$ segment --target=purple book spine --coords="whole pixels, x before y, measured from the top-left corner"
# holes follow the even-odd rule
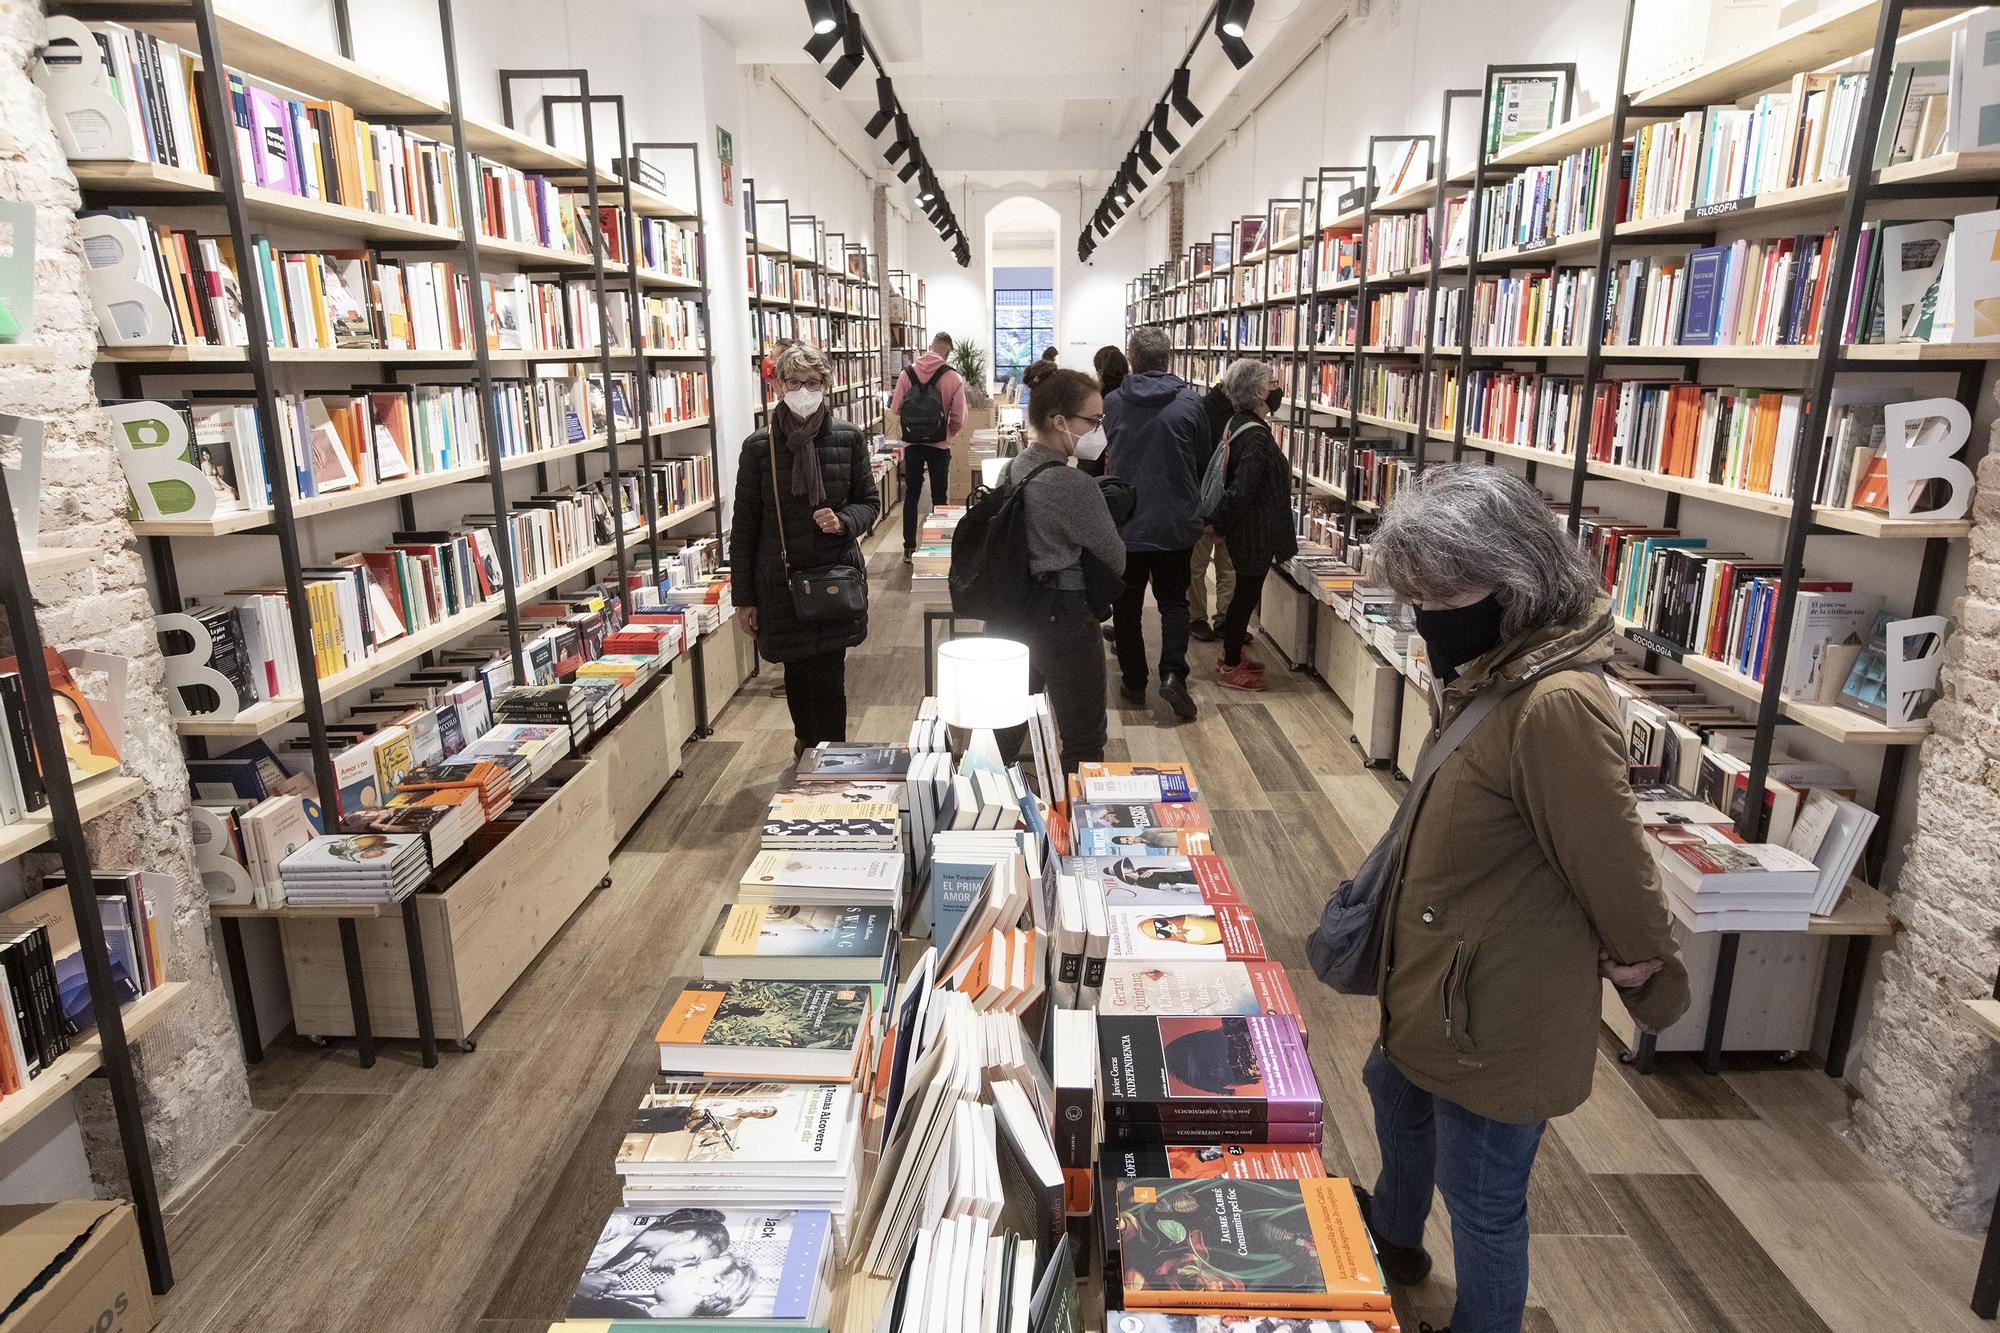
[[[1319,1121],[1322,1117],[1322,1097],[1295,1019],[1289,1015],[1267,1015],[1245,1018],[1263,1077],[1271,1121]]]

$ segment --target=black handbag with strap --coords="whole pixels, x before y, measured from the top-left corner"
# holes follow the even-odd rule
[[[817,624],[858,618],[867,612],[868,592],[865,570],[844,561],[806,570],[795,570],[790,562],[782,511],[782,490],[776,460],[777,436],[774,431],[770,438],[771,477],[781,555],[791,602],[796,616],[802,623]]]

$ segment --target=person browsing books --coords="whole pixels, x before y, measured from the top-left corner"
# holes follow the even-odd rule
[[[1257,607],[1265,577],[1274,563],[1290,559],[1298,550],[1290,505],[1290,465],[1277,445],[1267,422],[1282,396],[1269,365],[1245,357],[1229,363],[1222,384],[1234,411],[1218,447],[1226,450],[1224,467],[1225,491],[1208,524],[1227,546],[1227,562],[1234,572],[1232,591],[1220,627],[1223,649],[1218,678],[1225,687],[1246,690],[1264,690],[1263,665],[1246,653],[1250,618]]]
[[[1105,401],[1105,436],[1110,446],[1109,474],[1132,484],[1137,495],[1134,517],[1122,529],[1128,553],[1123,588],[1114,611],[1115,640],[1123,697],[1134,706],[1144,704],[1150,674],[1141,616],[1149,584],[1162,621],[1158,667],[1160,696],[1178,717],[1192,720],[1198,710],[1187,688],[1188,594],[1192,550],[1204,526],[1198,515],[1201,458],[1209,442],[1208,427],[1198,394],[1169,369],[1173,348],[1165,331],[1145,326],[1133,332],[1128,349],[1131,373]]]
[[[1105,345],[1096,352],[1093,363],[1102,394],[1107,396],[1116,390],[1129,373],[1129,365],[1123,349],[1115,345]],[[1076,467],[1090,476],[1103,476],[1106,469],[1106,460],[1101,456],[1094,460],[1077,459]]]
[[[959,433],[967,416],[966,382],[950,364],[955,342],[948,333],[940,332],[931,341],[929,350],[898,375],[889,410],[898,413],[906,499],[903,518],[904,562],[913,561],[920,521],[920,501],[927,472],[932,506],[946,503],[951,439]]]
[[[795,343],[778,356],[774,371],[783,400],[772,411],[770,428],[755,431],[743,444],[737,468],[730,561],[733,598],[740,627],[755,638],[760,656],[783,666],[786,697],[795,732],[795,754],[818,742],[840,742],[846,738],[845,654],[866,638],[868,627],[865,599],[866,571],[858,540],[880,513],[880,501],[869,462],[867,438],[858,428],[834,418],[826,399],[831,364],[821,350]],[[811,618],[801,614],[791,573],[842,571],[861,581],[860,609],[834,614],[815,609]],[[823,578],[814,578],[808,596],[827,586]]]
[[[1004,470],[1002,486],[1022,486],[1030,571],[1036,587],[1017,619],[988,626],[988,633],[1026,643],[1030,653],[1030,691],[1046,693],[1060,734],[1063,768],[1072,772],[1080,762],[1102,760],[1106,741],[1105,662],[1097,628],[1102,618],[1090,595],[1093,581],[1106,599],[1122,575],[1127,553],[1099,482],[1068,465],[1081,446],[1101,446],[1104,406],[1096,379],[1080,372],[1056,368],[1041,374],[1031,392],[1027,417],[1036,437]],[[1026,728],[1010,728],[998,738],[1003,756],[1016,753]]]
[[[1637,1023],[1658,1031],[1688,1007],[1689,982],[1630,788],[1618,707],[1597,669],[1611,656],[1612,616],[1579,549],[1532,486],[1498,467],[1436,465],[1415,476],[1392,502],[1373,538],[1373,554],[1388,585],[1412,604],[1436,684],[1434,710],[1440,731],[1480,696],[1496,701],[1439,765],[1405,836],[1400,874],[1381,889],[1377,973],[1381,1035],[1364,1068],[1383,1163],[1367,1211],[1388,1274],[1404,1284],[1422,1281],[1431,1266],[1421,1241],[1435,1183],[1450,1213],[1457,1286],[1451,1333],[1519,1333],[1528,1286],[1527,1184],[1547,1119],[1573,1112],[1590,1095],[1603,979],[1608,977]],[[1331,907],[1308,955],[1330,959]]]

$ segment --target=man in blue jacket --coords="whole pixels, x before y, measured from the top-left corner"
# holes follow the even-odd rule
[[[1142,620],[1145,593],[1149,583],[1163,624],[1158,664],[1160,695],[1178,717],[1191,720],[1198,710],[1187,688],[1188,598],[1192,550],[1203,528],[1198,512],[1201,456],[1208,441],[1208,425],[1199,394],[1169,369],[1172,346],[1165,331],[1148,327],[1134,331],[1128,350],[1130,372],[1119,388],[1105,397],[1104,426],[1108,442],[1109,475],[1126,480],[1137,494],[1133,517],[1120,529],[1127,549],[1123,591],[1114,608],[1115,642],[1125,700],[1136,705],[1145,702],[1149,673]]]

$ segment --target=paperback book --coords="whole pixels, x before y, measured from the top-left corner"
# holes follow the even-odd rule
[[[693,981],[682,986],[657,1034],[663,1073],[688,1078],[740,1080],[746,1077],[770,1077],[814,1081],[847,1081],[853,1077],[866,1047],[873,997],[866,986],[745,980],[727,982]]]
[[[893,967],[895,939],[893,912],[889,907],[845,907],[768,903],[739,903],[723,907],[701,951],[702,976],[710,980],[762,979],[867,982],[884,980],[885,971]]]
[[[1177,906],[1205,907],[1241,903],[1240,895],[1224,860],[1220,857],[1167,855],[1148,857],[1117,856],[1064,858],[1064,871],[1089,877],[1100,887],[1106,908]]]
[[[1098,1018],[1099,1072],[1108,1139],[1144,1143],[1175,1140],[1181,1127],[1230,1127],[1245,1142],[1318,1142],[1323,1101],[1296,1023],[1286,1015],[1237,1017],[1142,1016]],[[1297,1127],[1272,1138],[1264,1131],[1280,1125]]]
[[[1250,961],[1265,959],[1262,936],[1254,917],[1245,907],[1227,905],[1213,908],[1153,908],[1131,907],[1106,910],[1107,966],[1112,962]]]
[[[567,1314],[574,1319],[634,1320],[651,1324],[722,1320],[728,1328],[752,1321],[797,1327],[823,1323],[829,1306],[833,1251],[830,1218],[824,1210],[774,1211],[686,1207],[667,1210],[622,1208],[610,1215],[571,1299]]]

